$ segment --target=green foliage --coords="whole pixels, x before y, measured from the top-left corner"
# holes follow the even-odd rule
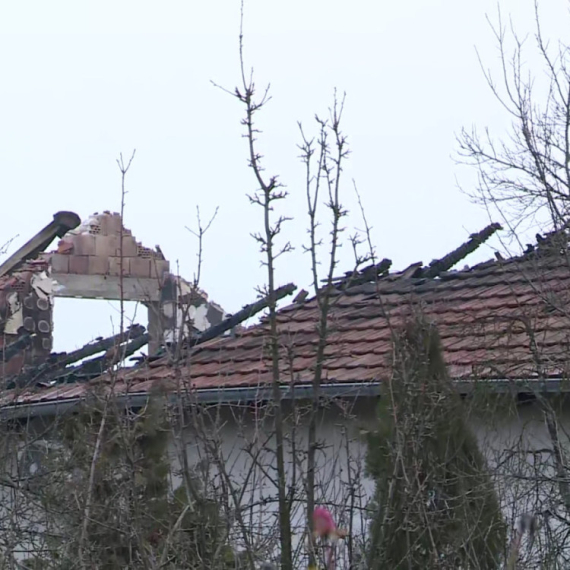
[[[437,330],[418,318],[394,336],[393,375],[385,387],[378,410],[378,430],[368,438],[368,472],[375,480],[374,514],[370,527],[369,568],[444,569],[498,569],[505,549],[506,531],[495,492],[483,457],[479,450],[476,439],[467,424],[466,409],[453,387],[447,374]]]

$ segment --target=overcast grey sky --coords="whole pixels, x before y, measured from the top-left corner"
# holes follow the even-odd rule
[[[115,158],[138,149],[128,180],[126,224],[146,246],[159,244],[173,264],[179,261],[181,274],[191,278],[195,264],[196,242],[184,227],[193,224],[197,204],[206,217],[219,205],[219,215],[206,240],[202,287],[230,313],[255,298],[254,288],[265,280],[258,250],[249,233],[261,229],[261,214],[245,197],[255,186],[241,133],[239,103],[210,84],[211,79],[232,89],[238,79],[239,0],[182,1],[112,0],[0,2],[0,184],[5,206],[1,241],[18,234],[17,246],[46,224],[56,210],[74,210],[83,218],[96,211],[120,209],[120,178]],[[299,120],[310,133],[314,112],[325,114],[336,88],[347,93],[344,127],[353,153],[346,171],[344,203],[353,213],[346,226],[362,228],[350,179],[357,180],[379,256],[392,258],[396,269],[445,254],[487,223],[486,214],[457,189],[457,178],[466,189],[475,188],[475,172],[454,164],[455,136],[463,126],[490,126],[501,136],[508,119],[488,90],[476,57],[476,46],[490,69],[498,71],[498,58],[485,15],[496,17],[496,0],[413,0],[393,2],[365,0],[245,0],[246,63],[254,67],[258,86],[270,82],[273,98],[261,120],[260,149],[265,153],[267,172],[279,174],[291,195],[283,211],[294,218],[285,231],[297,250],[279,262],[278,281],[309,285],[309,258],[301,253],[307,225],[303,168],[298,160]],[[115,312],[106,302],[56,301],[55,348],[68,349],[111,331]],[[545,0],[542,11],[547,32],[555,39],[568,29],[568,0]],[[524,31],[532,31],[532,0],[500,0],[501,9]],[[339,271],[351,268],[351,252],[345,247]],[[470,262],[489,257],[493,251],[486,246]]]

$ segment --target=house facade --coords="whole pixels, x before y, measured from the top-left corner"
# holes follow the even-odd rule
[[[351,274],[337,282],[332,293],[316,423],[317,447],[315,476],[317,503],[328,506],[340,524],[348,529],[350,538],[339,549],[338,568],[346,567],[365,539],[373,483],[366,475],[367,433],[374,429],[381,388],[391,376],[392,332],[419,313],[438,329],[450,378],[464,397],[466,415],[487,458],[507,522],[512,530],[527,516],[536,521],[540,541],[557,541],[559,552],[566,552],[566,514],[570,512],[570,496],[565,495],[570,410],[566,401],[570,315],[567,311],[570,267],[557,235],[530,252],[508,260],[499,259],[457,271],[451,268],[465,254],[465,245],[428,266],[417,263],[401,272],[377,271]],[[271,555],[277,545],[277,489],[275,483],[276,447],[273,368],[269,348],[272,339],[267,321],[191,346],[174,358],[172,353],[83,383],[62,383],[13,389],[4,394],[0,411],[3,418],[37,425],[38,434],[55,418],[63,417],[82,404],[112,393],[115,402],[140,411],[152,397],[164,397],[177,417],[169,442],[173,486],[183,484],[182,466],[190,465],[210,494],[224,494],[232,511],[239,514],[233,526],[237,542]],[[301,557],[306,539],[306,461],[318,338],[319,305],[316,298],[299,299],[278,311],[279,387],[284,425],[285,458],[296,550]],[[538,543],[532,543],[523,554],[531,561]]]

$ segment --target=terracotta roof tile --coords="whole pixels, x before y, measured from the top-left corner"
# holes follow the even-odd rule
[[[450,375],[457,380],[478,378],[484,380],[532,378],[538,374],[528,329],[533,331],[536,348],[541,357],[544,375],[561,375],[568,367],[567,356],[570,346],[570,311],[566,314],[564,308],[570,306],[570,269],[562,257],[536,258],[523,257],[507,261],[482,264],[468,270],[448,273],[441,279],[397,279],[392,276],[351,288],[335,297],[329,317],[330,333],[326,350],[323,374],[326,382],[378,382],[390,374],[391,328],[399,326],[418,308],[438,326]],[[263,323],[197,346],[181,365],[178,376],[167,359],[124,372],[124,379],[114,387],[117,391],[146,392],[156,385],[175,390],[177,378],[183,378],[185,387],[198,389],[205,388],[265,385],[271,381],[268,324]],[[314,298],[299,304],[294,304],[279,310],[280,353],[283,382],[310,382],[315,363],[318,310]],[[19,395],[19,401],[45,401],[76,397],[104,380],[93,383],[37,390]]]
[[[529,260],[488,264],[455,274],[445,279],[421,280],[381,280],[378,285],[381,303],[376,296],[376,283],[359,286],[336,299],[330,315],[331,333],[326,352],[325,371],[329,381],[349,381],[380,380],[388,371],[387,358],[391,350],[389,319],[395,327],[412,312],[414,306],[420,305],[427,316],[435,321],[439,327],[450,372],[457,379],[469,377],[477,367],[489,378],[508,377],[512,371],[530,374],[536,369],[524,320],[531,322],[542,357],[559,361],[565,356],[570,339],[570,320],[564,314],[548,312],[546,293],[567,302],[570,273],[560,257],[540,262]],[[197,349],[184,366],[184,374],[195,387],[270,382],[270,368],[262,343],[268,340],[266,325],[259,325],[241,332],[236,338],[219,339]],[[310,300],[299,306],[292,305],[279,312],[281,344],[290,346],[294,355],[293,372],[300,373],[301,381],[310,381],[310,370],[314,365],[314,354],[317,337],[315,326],[318,313],[315,302]],[[284,370],[288,369],[285,345],[281,349]],[[129,375],[135,381],[141,371],[132,371]]]

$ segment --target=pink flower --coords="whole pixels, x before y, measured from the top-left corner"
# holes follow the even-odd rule
[[[316,535],[320,537],[328,536],[333,534],[336,530],[336,526],[333,517],[329,510],[324,507],[316,507],[313,513],[313,517],[314,529]]]

